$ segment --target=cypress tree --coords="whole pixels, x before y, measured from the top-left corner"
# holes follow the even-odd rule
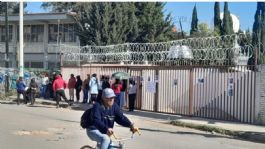
[[[222,29],[221,31],[222,35],[229,35],[233,33],[233,24],[232,19],[230,13],[228,9],[228,4],[229,3],[225,2],[224,9],[224,14],[223,18]]]
[[[265,20],[265,2],[258,2],[257,5],[257,9],[255,14],[255,18],[253,26],[253,30],[252,43],[254,45],[258,45],[259,39],[260,37],[260,41],[262,44],[260,45],[264,45],[265,43],[265,32],[264,28]]]
[[[192,36],[198,32],[198,20],[197,15],[196,4],[193,9],[192,18],[191,26],[190,35]]]
[[[222,22],[220,18],[220,6],[219,2],[215,2],[214,9],[214,31],[218,33],[220,36],[220,32],[222,27]]]

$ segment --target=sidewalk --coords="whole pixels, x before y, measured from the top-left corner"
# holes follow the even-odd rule
[[[236,138],[238,138],[250,141],[262,143],[265,143],[265,126],[262,126],[247,124],[233,122],[216,120],[212,119],[208,119],[195,117],[191,117],[176,115],[172,115],[168,114],[158,113],[142,111],[136,111],[132,113],[125,112],[127,113],[125,114],[131,115],[140,116],[145,119],[152,121],[160,122],[165,123],[171,124],[177,126],[186,127],[210,132],[213,134],[217,133],[232,136]]]
[[[141,119],[162,123],[166,123],[174,125],[183,127],[187,127],[204,131],[207,131],[213,133],[218,133],[226,135],[234,136],[234,137],[250,141],[256,142],[265,143],[265,126],[252,125],[233,122],[216,120],[212,119],[206,119],[194,117],[190,117],[177,115],[172,115],[168,114],[158,113],[143,111],[139,111],[137,110],[133,112],[125,112],[127,115],[141,117]],[[38,98],[36,98],[36,102],[35,103],[36,105],[40,104],[41,105],[56,106],[56,102],[51,100],[46,100]],[[71,107],[71,109],[76,110],[84,110],[88,109],[90,105],[86,104],[78,103],[75,102]],[[2,104],[16,104],[16,97],[12,96],[7,100],[0,100],[1,105]],[[68,104],[65,102],[60,102],[60,107],[68,107]]]

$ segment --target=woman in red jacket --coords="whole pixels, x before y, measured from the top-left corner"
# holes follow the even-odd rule
[[[121,81],[119,79],[115,79],[115,83],[113,85],[112,83],[112,88],[116,96],[115,99],[116,104],[121,108],[122,108],[121,101],[121,97],[120,92],[121,94],[122,85]]]

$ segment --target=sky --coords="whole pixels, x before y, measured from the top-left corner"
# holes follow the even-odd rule
[[[211,27],[213,26],[214,6],[214,2],[196,2],[198,3],[192,2],[167,2],[164,8],[164,13],[165,15],[169,13],[171,13],[173,20],[173,22],[177,28],[178,29],[180,28],[178,19],[179,20],[180,18],[182,22],[182,27],[185,32],[189,32],[191,24],[192,12],[194,5],[196,4],[199,23],[206,23]],[[249,29],[252,30],[257,3],[255,2],[229,2],[229,7],[230,13],[234,14],[239,18],[240,22],[240,29],[245,30]],[[43,12],[47,12],[40,7],[42,2],[28,2],[28,4],[26,10],[30,13]],[[223,8],[224,4],[220,2],[220,11],[223,12]]]

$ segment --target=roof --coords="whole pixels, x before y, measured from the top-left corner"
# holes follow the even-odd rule
[[[25,22],[37,21],[48,22],[54,22],[60,20],[65,21],[69,22],[68,21],[72,22],[74,21],[71,16],[67,13],[32,13],[30,14],[24,14],[23,18]],[[9,15],[8,17],[8,21],[11,22],[19,22],[19,15]],[[3,15],[1,16],[0,17],[0,21],[1,23],[4,22],[5,18]]]

